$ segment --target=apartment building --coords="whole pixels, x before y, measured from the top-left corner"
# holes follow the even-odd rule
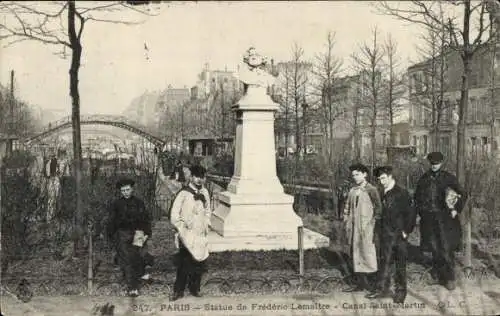
[[[458,119],[458,107],[461,96],[460,90],[463,70],[463,66],[458,51],[448,50],[443,57],[439,56],[411,66],[407,69],[410,80],[410,111],[409,115],[411,144],[415,146],[418,154],[423,156],[433,150],[440,150],[449,156],[455,154],[456,144],[456,131]],[[469,157],[487,156],[498,147],[499,135],[497,128],[499,116],[499,85],[492,78],[498,77],[499,70],[497,61],[493,59],[493,48],[490,44],[481,46],[474,58],[472,64],[472,73],[469,84],[469,96],[466,120],[466,152]],[[435,63],[437,58],[444,64],[442,81],[436,82]]]

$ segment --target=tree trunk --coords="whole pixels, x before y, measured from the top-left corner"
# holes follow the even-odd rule
[[[495,68],[497,52],[498,38],[498,31],[497,27],[493,27],[497,22],[493,14],[490,18],[490,23],[492,26],[490,29],[490,36],[493,40],[491,46],[491,72],[490,85],[491,91],[490,95],[491,99],[490,114],[491,114],[490,123],[490,157],[495,157],[497,148],[494,148],[496,132],[495,124],[496,120],[496,77]]]
[[[473,54],[471,51],[469,40],[470,30],[471,8],[470,0],[466,0],[464,4],[463,50],[462,57],[464,73],[463,72],[461,87],[461,95],[459,111],[459,119],[457,129],[457,141],[456,164],[456,175],[459,183],[465,187],[466,192],[468,192],[467,182],[465,183],[465,170],[466,165],[465,160],[465,151],[466,119],[467,119],[469,92],[469,79],[472,71],[471,64]],[[469,268],[472,264],[471,245],[471,220],[469,203],[466,203],[465,208],[463,211],[464,225],[464,250],[465,260],[464,265]]]
[[[361,145],[359,128],[358,121],[359,119],[358,114],[358,110],[356,107],[354,110],[353,124],[354,126],[353,134],[354,150],[353,157],[355,161],[359,161],[360,157],[360,147]]]
[[[300,131],[299,112],[299,103],[297,97],[295,97],[295,136],[296,150],[295,155],[297,163],[298,162],[301,150]],[[297,93],[299,92],[294,92]]]
[[[285,116],[284,127],[285,143],[284,141],[285,149],[285,157],[288,157],[289,137],[289,129],[288,131],[289,124],[288,120],[289,112],[289,83],[288,72],[288,68],[286,68],[286,89],[285,94],[286,92],[285,103]]]
[[[465,146],[466,124],[467,110],[469,94],[468,80],[471,70],[469,57],[464,57],[463,61],[464,65],[464,75],[462,76],[461,97],[459,111],[459,119],[457,129],[457,141],[456,164],[456,175],[460,184],[465,184],[465,190],[468,191],[467,185],[465,182],[465,169],[466,165],[465,160],[465,153],[466,149]],[[471,266],[471,226],[470,209],[467,202],[464,212],[464,243],[465,259],[464,266]]]
[[[82,162],[81,134],[80,123],[80,110],[79,81],[78,77],[82,52],[82,46],[75,29],[75,15],[76,17],[75,1],[68,1],[68,31],[70,42],[72,46],[72,53],[71,66],[69,71],[70,79],[70,94],[72,101],[72,127],[73,145],[74,165],[76,209],[74,216],[74,255],[77,255],[81,240],[83,229],[83,209],[81,192],[82,188],[81,182]]]
[[[370,171],[370,176],[373,171],[376,161],[376,123],[372,121],[371,134],[370,132],[371,146],[371,152]]]

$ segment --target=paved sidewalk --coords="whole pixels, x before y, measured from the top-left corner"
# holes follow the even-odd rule
[[[454,291],[450,292],[440,286],[429,286],[423,291],[416,291],[410,290],[404,306],[393,306],[391,299],[377,300],[373,301],[363,298],[364,293],[350,294],[342,292],[326,295],[253,296],[242,295],[221,297],[208,297],[196,298],[189,296],[172,303],[165,297],[149,297],[141,296],[134,299],[126,297],[107,296],[97,297],[71,296],[35,297],[28,303],[23,303],[10,295],[3,295],[2,300],[2,312],[3,316],[27,315],[46,316],[71,315],[77,316],[102,315],[96,311],[96,306],[102,306],[109,303],[115,306],[114,316],[135,315],[444,315],[493,315],[500,314],[500,280],[494,280],[471,280]]]

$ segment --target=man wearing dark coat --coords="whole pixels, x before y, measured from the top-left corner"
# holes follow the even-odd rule
[[[141,277],[145,272],[145,262],[141,252],[142,244],[137,242],[138,237],[135,235],[145,235],[145,238],[151,238],[152,231],[151,218],[145,207],[144,202],[133,194],[133,189],[134,181],[131,179],[122,179],[117,183],[117,187],[120,191],[121,197],[114,201],[111,205],[107,231],[110,239],[113,243],[117,253],[118,262],[124,274],[128,289],[128,296],[138,296],[138,289]]]
[[[456,288],[454,268],[455,253],[459,248],[461,244],[461,227],[458,215],[462,210],[467,198],[466,193],[459,184],[457,178],[452,174],[441,169],[444,158],[441,152],[431,152],[427,158],[432,167],[418,181],[415,193],[415,201],[417,212],[420,218],[421,250],[432,252],[432,274],[438,283],[445,286],[450,291]],[[452,205],[447,204],[447,196],[449,192],[453,192],[457,194],[458,200]]]
[[[408,253],[408,235],[414,230],[416,219],[416,211],[412,205],[409,193],[404,189],[397,185],[393,177],[392,171],[392,167],[388,166],[379,167],[374,170],[374,175],[380,182],[384,190],[381,195],[382,207],[380,226],[380,262],[379,273],[377,282],[376,291],[365,296],[370,299],[386,297],[390,295],[390,289],[392,264],[395,260],[395,293],[393,297],[394,303],[403,303],[407,294],[407,284],[406,269]]]

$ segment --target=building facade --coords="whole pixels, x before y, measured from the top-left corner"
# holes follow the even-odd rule
[[[435,150],[440,150],[450,157],[456,153],[456,132],[458,120],[458,113],[461,94],[461,82],[463,71],[463,65],[458,52],[450,50],[443,57],[437,56],[444,63],[442,80],[436,81],[435,68],[431,59],[418,64],[413,65],[408,68],[408,75],[410,79],[410,111],[409,116],[411,145],[416,147],[417,154],[424,156],[429,152]],[[499,75],[498,61],[493,60],[493,45],[483,45],[476,53],[472,63],[472,72],[469,84],[469,95],[466,119],[466,152],[469,158],[487,157],[497,148],[500,137],[497,128],[499,113],[499,103],[500,89],[493,79]]]

